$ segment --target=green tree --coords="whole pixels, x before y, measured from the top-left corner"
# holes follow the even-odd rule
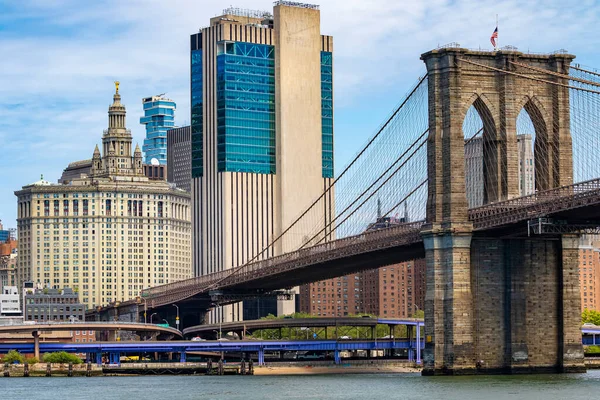
[[[83,362],[78,356],[62,351],[60,352],[48,353],[44,354],[43,361],[47,363],[68,363],[72,362],[74,364],[79,364]]]
[[[593,310],[585,309],[581,314],[582,320],[582,324],[589,323],[595,324],[596,325],[600,325],[600,312]]]
[[[600,354],[600,346],[596,345],[592,345],[588,346],[584,346],[584,351],[585,355],[595,355]]]
[[[1,359],[5,363],[14,364],[12,363],[17,363],[21,364],[25,361],[25,357],[17,351],[15,350],[11,350],[7,353],[8,354]]]
[[[33,365],[38,363],[39,362],[38,358],[31,356],[33,357],[27,357],[25,360],[29,365]]]

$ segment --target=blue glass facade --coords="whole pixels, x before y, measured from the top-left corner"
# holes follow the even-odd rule
[[[3,243],[7,241],[10,237],[10,231],[6,230],[0,230],[0,243]]]
[[[167,164],[167,130],[174,128],[174,113],[176,106],[175,102],[156,96],[143,99],[144,117],[140,117],[140,123],[146,126],[146,137],[143,144],[142,150],[145,154],[145,163],[149,164],[154,157],[162,164]]]
[[[202,49],[191,50],[191,142],[192,178],[203,177],[203,76]]]
[[[276,174],[275,90],[275,46],[242,42],[225,41],[217,43],[216,69],[217,143],[217,172],[240,172],[270,174]],[[192,177],[203,177],[203,53],[200,35],[193,35],[191,53],[191,122],[192,144]],[[321,68],[322,160],[322,176],[328,178],[334,177],[333,133],[332,53],[323,51],[320,55]]]
[[[333,178],[334,174],[333,141],[333,102],[332,59],[332,53],[323,51],[321,53],[321,94],[322,116],[322,176],[325,178]]]
[[[274,47],[269,45],[255,44],[240,42],[225,42],[220,44],[217,59],[217,158],[219,172],[230,171],[254,173],[272,174],[276,173],[275,142],[275,92],[274,69]]]

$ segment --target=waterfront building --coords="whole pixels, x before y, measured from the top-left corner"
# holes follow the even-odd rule
[[[305,210],[329,188],[333,177],[333,138],[332,37],[320,34],[320,13],[317,6],[287,1],[276,1],[273,13],[231,8],[224,10],[223,15],[210,19],[210,25],[191,37],[191,133],[193,224],[194,237],[193,248],[194,273],[198,276],[237,267],[255,258],[270,257],[299,248],[309,237],[316,227],[299,226],[286,234],[286,239],[263,251]],[[220,308],[209,315],[209,322],[244,319],[242,303]],[[326,225],[332,219],[334,199],[330,190],[314,210],[314,220]],[[279,315],[293,313],[295,309],[295,300],[277,300],[276,308]],[[257,310],[250,302],[245,302],[247,309]]]
[[[21,311],[19,295],[18,290],[16,286],[2,286],[0,293],[0,317],[14,317],[21,316]]]
[[[19,255],[17,269],[18,286],[22,288],[25,281],[32,281],[36,286],[55,288],[71,287],[80,294],[82,302],[89,308],[137,297],[142,289],[173,282],[191,277],[191,240],[190,195],[163,180],[152,180],[144,175],[141,150],[137,147],[132,151],[132,136],[125,123],[126,111],[117,87],[108,113],[109,123],[102,136],[102,151],[96,146],[91,160],[72,163],[78,168],[67,168],[59,184],[51,183],[43,178],[15,192],[18,202]]]
[[[24,295],[24,321],[44,322],[53,321],[67,322],[74,321],[85,321],[85,305],[79,301],[78,293],[69,288],[64,288],[61,290],[49,288],[35,290],[35,293]]]
[[[191,146],[191,126],[186,126],[168,130],[167,135],[167,178],[168,182],[174,183],[177,187],[185,190],[191,193],[191,181],[192,177],[191,172],[192,167],[191,156],[192,149]]]
[[[145,155],[145,164],[152,164],[152,160],[156,159],[159,164],[167,164],[167,130],[174,128],[174,116],[176,105],[173,100],[164,98],[162,94],[157,96],[153,96],[142,99],[144,114],[140,119],[140,123],[146,126],[146,137],[143,144],[142,149]]]
[[[467,192],[467,200],[470,208],[477,207],[484,204],[484,183],[483,162],[484,158],[483,151],[483,138],[480,136],[472,139],[465,140],[465,177]],[[517,137],[518,161],[519,169],[519,194],[523,196],[535,193],[535,171],[533,149],[532,135],[528,134],[519,134]]]

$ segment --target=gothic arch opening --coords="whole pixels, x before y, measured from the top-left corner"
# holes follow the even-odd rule
[[[519,185],[519,195],[524,196],[535,193],[536,189],[535,169],[535,157],[536,151],[534,150],[536,143],[540,144],[536,140],[537,136],[535,127],[529,113],[523,108],[518,115],[516,122],[517,148],[518,175]]]
[[[477,207],[500,199],[504,196],[501,177],[504,171],[501,167],[500,149],[498,148],[501,143],[497,139],[497,132],[495,123],[490,109],[480,97],[476,97],[472,104],[468,109],[463,120],[464,149],[465,159],[465,180],[467,200],[469,208]]]
[[[539,190],[544,190],[559,186],[555,181],[557,177],[554,171],[558,170],[558,152],[549,134],[545,120],[539,107],[532,99],[528,99],[523,106],[517,117],[516,124],[519,170],[519,194],[524,195],[531,194]]]

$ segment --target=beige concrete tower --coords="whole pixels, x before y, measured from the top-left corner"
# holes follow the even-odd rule
[[[317,6],[281,1],[275,4],[273,13],[233,9],[224,10],[223,15],[211,19],[211,25],[191,37],[192,103],[192,182],[194,241],[194,268],[197,276],[237,267],[256,257],[270,257],[299,247],[314,232],[315,226],[298,228],[287,233],[285,239],[260,255],[263,250],[324,192],[333,177],[332,142],[332,109],[321,106],[325,89],[331,105],[332,84],[330,80],[324,84],[322,77],[324,54],[328,55],[328,76],[331,76],[332,38],[320,35],[320,14]],[[217,309],[209,319],[241,320],[244,314],[242,303]],[[315,213],[315,221],[330,220],[334,196],[328,195]],[[273,311],[282,314],[294,313],[294,300],[281,300]],[[256,77],[249,78],[244,68],[252,68]]]

